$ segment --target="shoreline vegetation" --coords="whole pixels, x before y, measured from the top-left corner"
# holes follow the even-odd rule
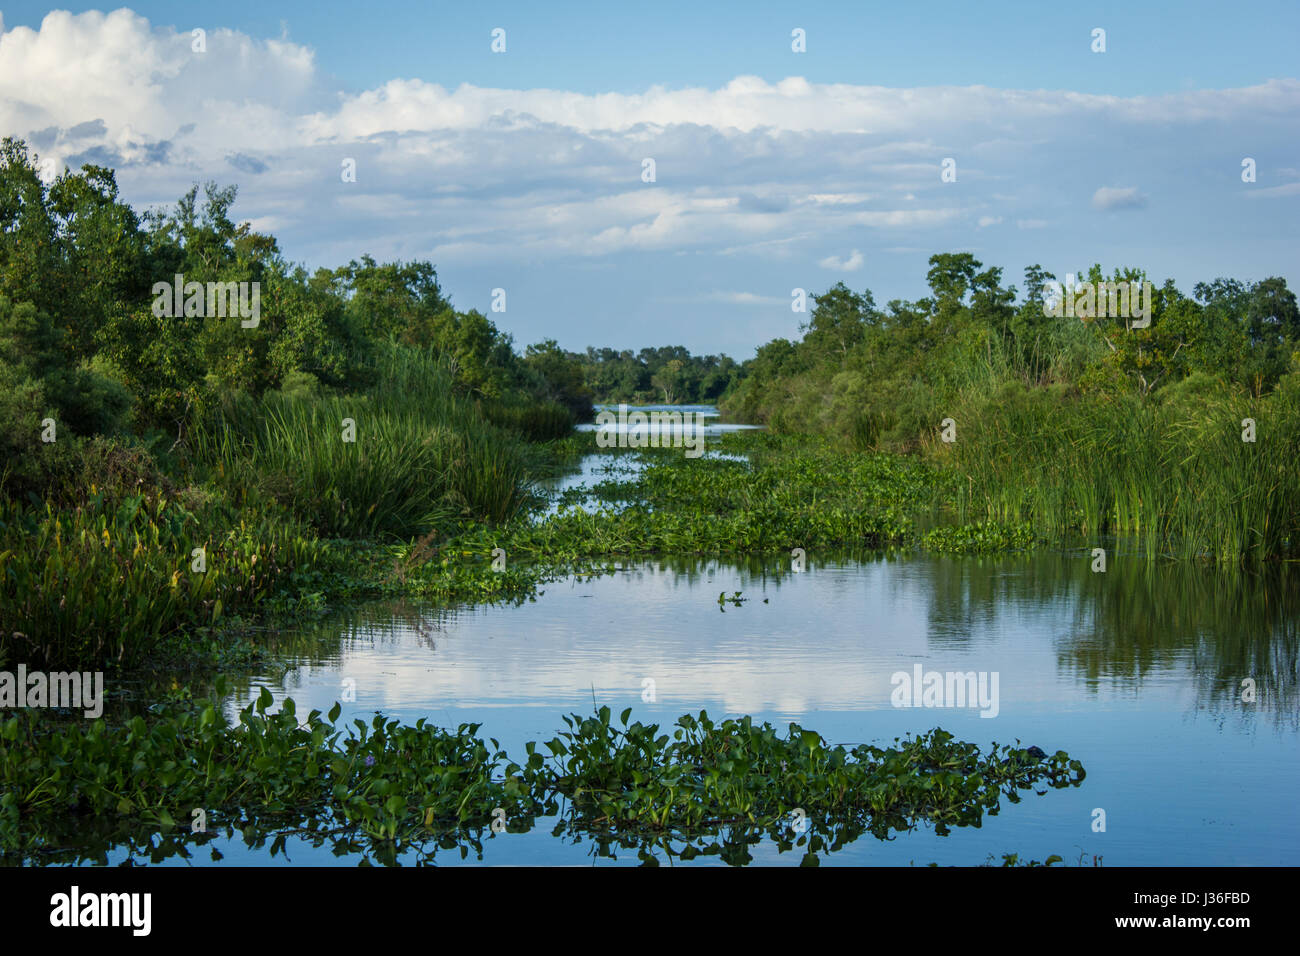
[[[259,633],[311,620],[348,603],[385,595],[442,603],[529,599],[547,579],[601,573],[609,562],[664,554],[741,555],[899,547],[965,555],[1058,546],[1065,538],[1134,539],[1146,560],[1185,559],[1229,572],[1295,559],[1300,541],[1300,310],[1283,280],[1200,282],[1189,299],[1168,282],[1153,290],[1149,327],[1046,316],[1041,294],[1054,275],[1031,265],[1024,296],[966,253],[932,256],[928,298],[879,307],[841,284],[815,297],[798,341],[773,340],[744,363],[676,348],[568,353],[550,339],[522,350],[481,312],[456,310],[442,292],[432,263],[362,260],[312,273],[282,257],[275,239],[229,219],[235,189],[194,188],[171,210],[138,214],[119,199],[113,171],[90,165],[45,184],[25,144],[6,138],[0,156],[0,666],[107,670],[127,681],[149,674],[204,685],[259,658]],[[224,726],[218,698],[203,708],[163,701],[147,716],[108,715],[87,729],[44,711],[3,715],[2,857],[38,855],[60,841],[49,814],[103,812],[111,794],[129,826],[176,827],[176,811],[138,791],[141,766],[173,797],[209,780],[213,761],[229,764],[225,811],[275,814],[298,792],[320,785],[333,822],[392,845],[418,809],[426,827],[484,827],[482,808],[525,800],[529,815],[568,799],[568,826],[588,830],[645,821],[645,807],[677,807],[672,775],[685,757],[639,723],[612,730],[606,711],[574,720],[565,748],[613,746],[651,764],[571,767],[540,790],[532,751],[516,766],[465,727],[456,732],[378,724],[345,739],[333,724],[250,707],[236,732]],[[645,467],[565,496],[553,514],[538,487],[597,450],[595,434],[573,431],[601,403],[716,404],[728,419],[767,427],[722,438],[723,456],[684,457],[680,449],[633,450]],[[996,809],[997,774],[978,761],[956,775],[925,764],[898,794],[870,797],[808,838],[811,856],[865,832]],[[874,794],[881,783],[802,731],[787,740],[748,724],[710,722],[678,726],[694,747],[754,747],[753,761],[789,751],[828,792]],[[731,761],[709,785],[651,827],[687,830],[745,817],[762,831],[790,809],[787,792],[754,794],[752,774]],[[259,314],[254,328],[227,317],[157,315],[154,282],[182,275],[198,282],[255,284]],[[366,789],[334,762],[369,749],[386,769],[402,753],[462,768],[463,776],[420,780],[439,800],[413,808],[397,779]],[[968,762],[977,758],[937,730],[905,746]],[[1141,271],[1092,268],[1087,281],[1147,281]],[[856,765],[904,758],[875,749]]]

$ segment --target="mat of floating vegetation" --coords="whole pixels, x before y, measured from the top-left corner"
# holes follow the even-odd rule
[[[480,739],[478,724],[461,724],[455,731],[376,717],[339,725],[340,706],[299,719],[291,699],[269,714],[272,698],[266,689],[230,724],[216,704],[177,700],[123,723],[52,721],[48,714],[20,711],[0,724],[0,859],[4,862],[104,861],[113,846],[161,859],[238,831],[247,845],[282,853],[290,838],[389,863],[412,853],[417,861],[430,861],[440,848],[482,854],[482,838],[531,829],[539,817],[555,818],[554,836],[592,841],[599,856],[634,848],[644,862],[716,854],[729,863],[749,862],[749,846],[768,838],[782,851],[801,849],[808,864],[867,833],[881,840],[926,823],[942,836],[952,827],[975,826],[1026,791],[1079,785],[1084,769],[1064,752],[995,744],[986,752],[939,729],[884,746],[831,746],[816,732],[791,724],[785,733],[746,717],[715,722],[704,712],[683,716],[665,733],[658,724],[630,722],[630,707],[615,722],[607,706],[590,716],[562,717],[568,729],[545,743],[528,742],[522,764],[511,760],[495,739]]]

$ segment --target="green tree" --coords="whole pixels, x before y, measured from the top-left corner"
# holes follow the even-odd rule
[[[841,281],[825,293],[814,297],[814,308],[807,323],[799,327],[805,333],[804,344],[816,356],[832,356],[841,361],[855,345],[861,342],[868,326],[877,323],[879,319],[870,290],[859,294],[853,292]]]
[[[577,421],[588,421],[593,417],[592,393],[585,383],[583,367],[577,356],[564,352],[552,338],[527,347],[524,361],[528,368],[539,376],[541,384],[537,391],[544,399],[556,402],[567,408]]]

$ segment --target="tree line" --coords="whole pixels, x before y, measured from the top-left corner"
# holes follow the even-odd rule
[[[428,261],[378,263],[368,255],[333,269],[307,270],[283,257],[276,239],[231,219],[237,189],[211,183],[190,189],[173,208],[138,213],[121,199],[113,170],[90,164],[45,183],[25,142],[11,137],[0,142],[0,456],[6,463],[0,476],[5,492],[37,491],[48,476],[32,470],[38,421],[54,420],[58,441],[130,435],[161,451],[183,441],[204,416],[233,396],[357,394],[374,385],[382,345],[435,351],[446,359],[457,391],[535,438],[554,437],[592,415],[591,396],[583,383],[580,366],[549,341],[516,353],[512,339],[479,311],[453,308]],[[156,315],[154,285],[180,275],[200,283],[258,283],[261,316],[256,329],[242,327],[239,319]]]
[[[1059,401],[1127,397],[1152,403],[1191,391],[1221,389],[1260,397],[1300,370],[1300,309],[1284,278],[1272,277],[1253,282],[1222,278],[1195,284],[1189,297],[1170,280],[1153,288],[1149,328],[1110,318],[1060,318],[1045,313],[1044,291],[1058,277],[1037,264],[1025,268],[1023,290],[1003,281],[1002,268],[985,266],[968,252],[932,255],[927,280],[931,294],[915,301],[893,300],[880,308],[869,289],[857,293],[841,282],[813,299],[814,306],[797,340],[778,338],[761,346],[722,401],[723,411],[739,420],[768,423],[779,431],[816,431],[842,436],[862,446],[908,448],[938,429],[941,419],[1003,390],[1048,393]],[[1108,278],[1096,264],[1080,275],[1088,283],[1149,281],[1145,271],[1133,268],[1118,269]]]

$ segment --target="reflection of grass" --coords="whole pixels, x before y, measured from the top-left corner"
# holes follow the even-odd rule
[[[291,699],[276,714],[267,713],[273,697],[264,689],[229,726],[216,703],[191,703],[183,692],[151,714],[120,723],[64,724],[27,710],[0,723],[0,858],[7,862],[101,861],[110,845],[137,845],[146,827],[162,832],[155,852],[188,853],[184,831],[200,820],[215,831],[240,829],[250,846],[272,839],[271,856],[284,849],[289,834],[393,863],[401,849],[430,842],[467,851],[497,819],[510,831],[527,830],[538,814],[561,814],[555,835],[592,834],[606,848],[635,845],[645,862],[655,862],[653,846],[682,859],[718,852],[729,863],[749,862],[747,847],[766,834],[783,851],[801,847],[806,865],[868,832],[882,840],[926,820],[942,835],[951,826],[973,826],[1038,783],[1059,788],[1081,784],[1084,769],[1062,751],[1050,757],[1025,749],[995,746],[986,754],[940,730],[889,746],[828,747],[819,734],[792,725],[785,737],[746,718],[714,724],[705,712],[681,717],[671,735],[622,715],[616,726],[606,706],[590,717],[564,717],[570,729],[543,745],[554,758],[549,764],[530,742],[523,765],[512,763],[494,740],[481,740],[475,723],[450,731],[376,718],[338,726],[339,704],[325,717],[315,710],[300,722]],[[90,841],[67,825],[82,816],[118,822],[113,829],[96,829]],[[79,849],[60,850],[66,840]]]
[[[1168,562],[1156,567],[1143,563],[1109,568],[1102,587],[1095,576],[1076,569],[1076,627],[1060,649],[1063,665],[1087,678],[1087,686],[1095,686],[1099,677],[1138,683],[1153,667],[1186,660],[1194,672],[1199,705],[1248,720],[1255,714],[1268,714],[1278,723],[1300,724],[1300,589],[1294,569],[1286,565],[1233,573],[1184,562]],[[1242,700],[1242,681],[1250,677],[1257,685],[1257,699],[1250,704]]]

